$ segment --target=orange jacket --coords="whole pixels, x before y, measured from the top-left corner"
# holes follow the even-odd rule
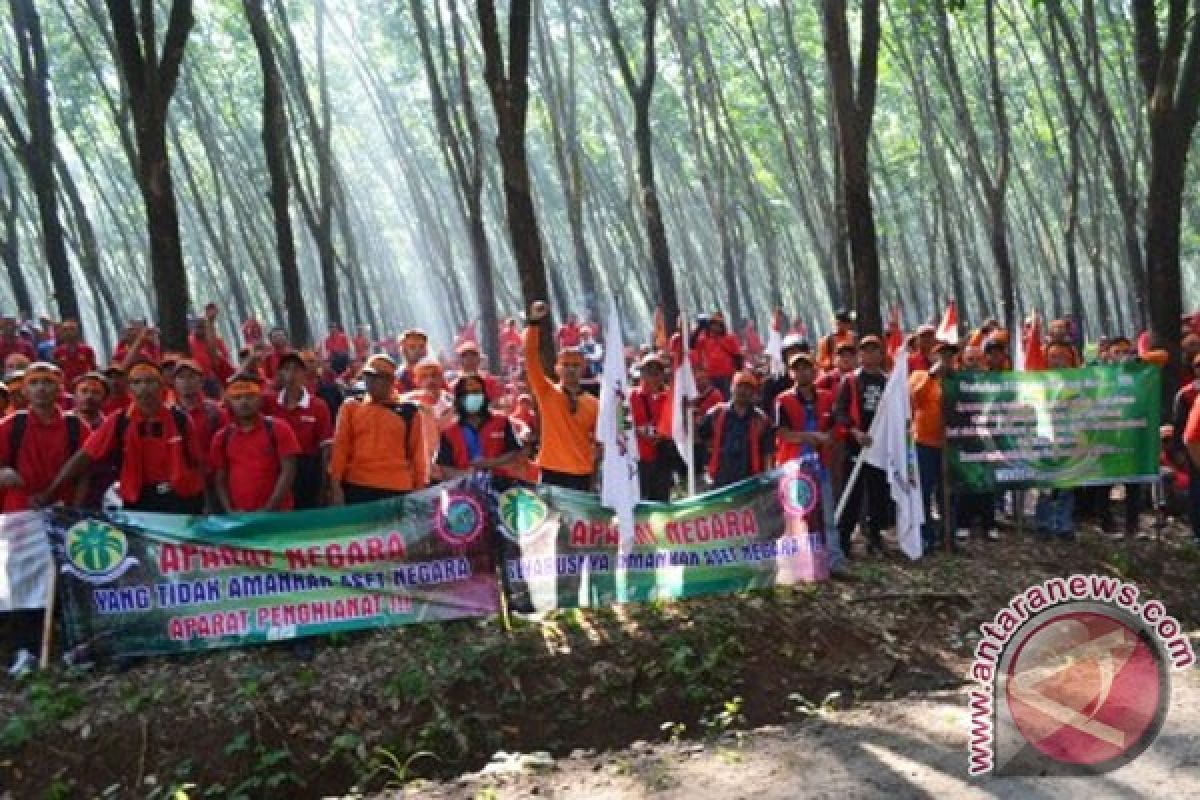
[[[420,489],[428,484],[430,465],[423,456],[425,452],[422,413],[413,413],[409,420],[388,406],[376,403],[369,399],[362,402],[346,402],[340,410],[335,431],[329,472],[334,481],[343,481],[362,486],[397,491]]]
[[[530,390],[537,401],[541,428],[541,446],[536,462],[540,468],[575,475],[591,475],[594,471],[594,441],[598,412],[598,398],[586,393],[577,394],[576,411],[571,413],[569,397],[560,385],[550,382],[544,372],[539,349],[539,329],[537,325],[529,325],[524,332],[524,345],[527,378]]]
[[[942,384],[941,379],[930,375],[928,371],[922,370],[912,373],[909,377],[909,384],[912,406],[914,440],[919,444],[929,447],[942,448],[945,442],[945,428],[942,407]]]

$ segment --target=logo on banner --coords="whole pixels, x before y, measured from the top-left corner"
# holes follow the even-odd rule
[[[800,469],[788,469],[780,480],[779,493],[779,499],[786,513],[797,515],[808,515],[817,504],[820,494],[816,482],[808,473]]]
[[[441,539],[453,546],[465,546],[476,540],[484,530],[486,518],[482,505],[471,495],[459,492],[444,492],[436,505],[436,510],[434,527]]]
[[[970,693],[971,719],[969,765],[971,775],[1080,775],[1105,773],[1125,765],[1143,753],[1159,735],[1169,706],[1171,668],[1183,669],[1195,663],[1195,657],[1179,623],[1157,601],[1141,602],[1137,587],[1107,576],[1077,576],[1053,579],[1024,591],[980,629],[984,636],[976,650],[972,676],[983,685]]]
[[[128,554],[128,541],[125,533],[119,528],[97,519],[87,519],[72,526],[64,533],[64,552],[66,559],[62,570],[91,584],[100,585],[114,581],[139,562]]]
[[[526,537],[538,530],[548,517],[548,508],[535,492],[524,488],[513,488],[500,495],[499,504],[499,513],[505,525],[505,531],[514,539]]]

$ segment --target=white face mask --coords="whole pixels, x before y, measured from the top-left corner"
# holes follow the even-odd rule
[[[471,414],[478,413],[483,409],[485,398],[484,394],[480,393],[472,393],[464,396],[462,403],[464,411]]]

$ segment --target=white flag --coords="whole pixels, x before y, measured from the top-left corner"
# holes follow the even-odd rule
[[[925,522],[914,440],[911,434],[911,401],[908,383],[907,359],[898,358],[886,385],[870,430],[872,442],[862,455],[865,462],[884,471],[888,479],[891,496],[896,505],[897,538],[902,551],[915,561],[922,555],[921,525]]]
[[[696,387],[689,353],[688,340],[686,334],[687,328],[684,324],[682,338],[682,355],[680,363],[675,368],[672,384],[672,393],[670,413],[670,428],[661,432],[671,436],[679,453],[690,471],[693,467],[693,452],[688,433],[689,413],[687,402],[698,397],[698,391]]]
[[[770,369],[772,376],[778,376],[784,374],[786,367],[783,362],[783,357],[782,336],[778,326],[778,322],[774,322],[771,326],[766,345],[765,350],[770,359]]]
[[[605,335],[605,350],[597,426],[597,437],[603,448],[601,503],[616,512],[622,545],[632,544],[634,536],[634,509],[640,499],[638,475],[638,452],[629,399],[629,384],[624,359],[622,332],[615,302],[609,314]]]

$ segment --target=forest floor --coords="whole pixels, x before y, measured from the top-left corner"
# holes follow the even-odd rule
[[[954,794],[965,773],[965,724],[934,731],[913,722],[948,708],[960,722],[966,707],[961,694],[981,624],[1030,584],[1078,572],[1113,575],[1138,584],[1145,596],[1157,597],[1192,633],[1200,629],[1200,554],[1183,526],[1172,522],[1161,538],[1112,540],[1084,525],[1077,543],[1042,543],[1007,529],[999,544],[976,540],[913,564],[897,554],[855,560],[849,580],[693,600],[516,618],[510,631],[497,619],[417,626],[316,640],[311,658],[286,644],[86,668],[58,668],[16,681],[0,677],[0,800],[51,797],[323,797],[405,789],[403,796],[469,797],[570,796],[587,776],[603,782],[582,793],[590,797],[693,796],[797,796],[804,791],[797,772],[804,760],[784,760],[784,750],[806,742],[833,753],[866,725],[879,748],[898,736],[910,736],[909,755],[931,772],[931,783],[905,782],[903,757],[888,767],[900,783],[876,786],[859,770],[883,757],[864,744],[827,776],[828,795],[845,796]],[[780,769],[788,793],[750,792],[737,776]],[[556,770],[549,776],[505,779],[515,764],[523,771]],[[1195,673],[1183,682],[1195,711]],[[524,758],[495,759],[501,750]]]

